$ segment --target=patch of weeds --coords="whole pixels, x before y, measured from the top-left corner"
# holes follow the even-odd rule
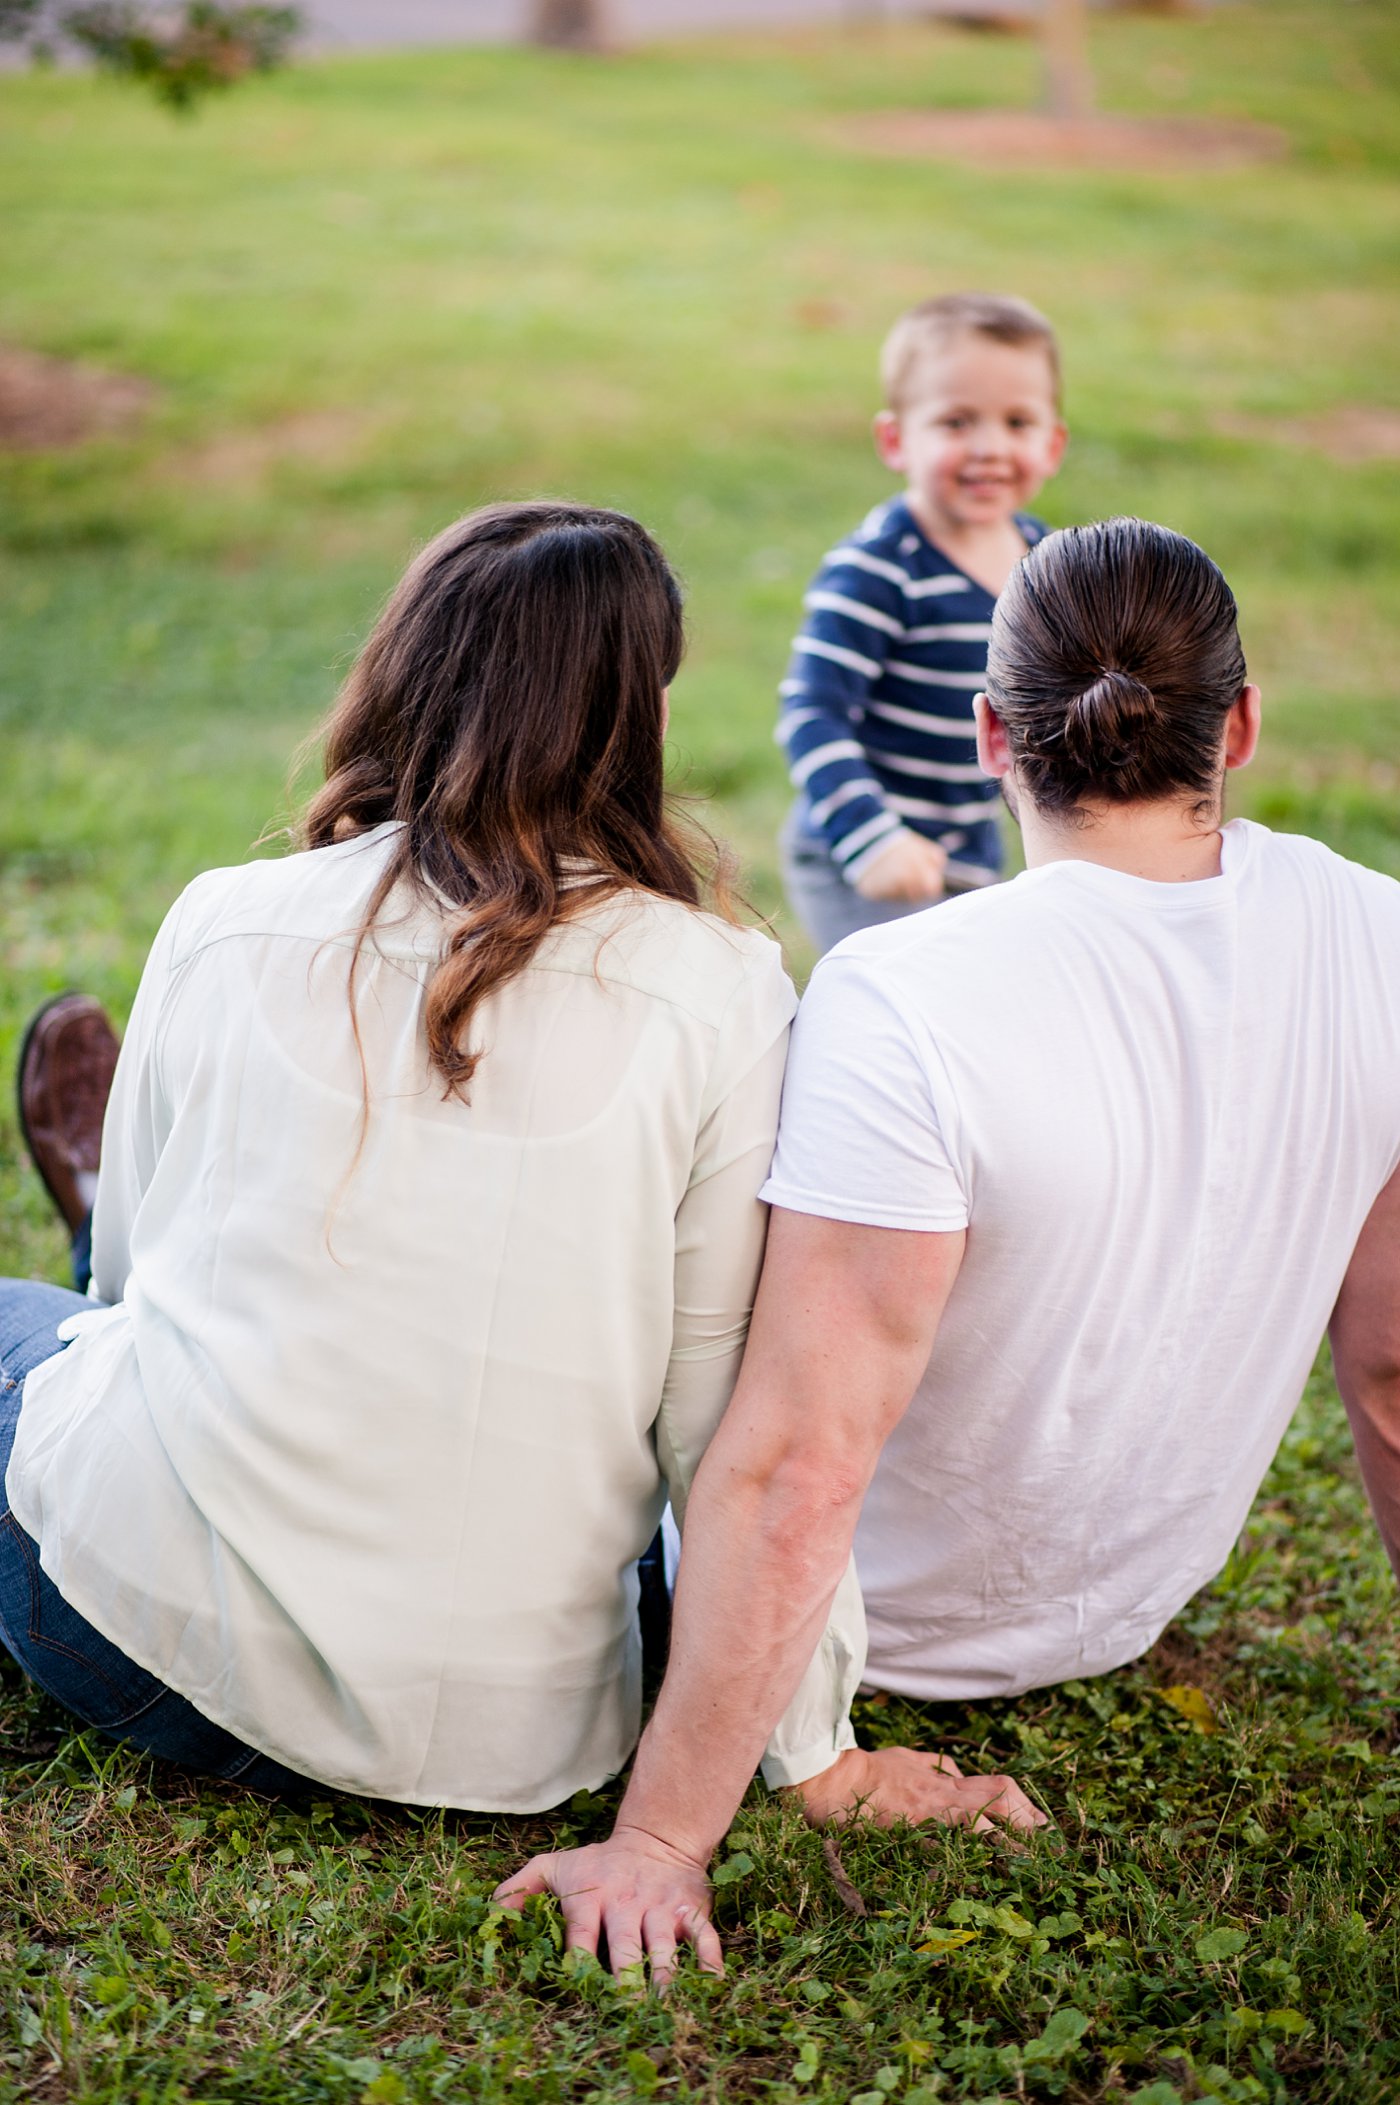
[[[557,1910],[536,1899],[517,1917],[491,1904],[494,1882],[528,1852],[605,1833],[617,1792],[584,1793],[553,1818],[518,1822],[325,1800],[291,1810],[192,1782],[81,1734],[0,1666],[5,1851],[0,1862],[0,1993],[13,2081],[105,2105],[146,2097],[282,2105],[322,2100],[816,2100],[1057,2099],[1117,2105],[1383,2103],[1399,2091],[1400,1773],[1394,1754],[1399,1676],[1392,1599],[1326,1369],[1320,1369],[1230,1565],[1138,1667],[1009,1702],[927,1707],[875,1697],[858,1708],[865,1742],[939,1745],[969,1769],[1008,1769],[1047,1807],[1056,1825],[1019,1846],[951,1830],[845,1830],[836,1856],[786,1805],[754,1789],[717,1860],[716,1905],[730,1971],[714,1983],[686,1964],[665,2003],[563,1948]]]

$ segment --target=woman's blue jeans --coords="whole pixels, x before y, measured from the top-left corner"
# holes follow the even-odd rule
[[[56,1334],[59,1323],[94,1304],[73,1291],[38,1282],[0,1279],[0,1639],[27,1676],[86,1725],[192,1770],[242,1784],[268,1796],[305,1796],[317,1786],[239,1740],[201,1714],[190,1702],[133,1662],[66,1603],[40,1566],[38,1547],[9,1510],[3,1487],[29,1372],[65,1347]]]

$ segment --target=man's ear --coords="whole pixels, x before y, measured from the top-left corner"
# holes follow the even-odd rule
[[[976,730],[978,760],[984,774],[998,781],[1011,773],[1012,759],[1006,729],[988,696],[982,691],[974,696],[973,702]]]
[[[893,472],[900,473],[904,471],[905,459],[900,422],[896,412],[882,409],[873,419],[872,429],[876,452],[883,464]]]
[[[1228,770],[1247,766],[1254,756],[1259,739],[1261,724],[1261,696],[1259,687],[1252,682],[1246,684],[1226,719],[1225,750],[1225,765]]]

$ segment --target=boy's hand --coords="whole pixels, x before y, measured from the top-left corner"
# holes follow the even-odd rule
[[[856,878],[853,887],[866,900],[881,902],[900,901],[931,904],[943,897],[947,855],[942,847],[905,827],[893,832]]]
[[[810,1826],[862,1818],[886,1827],[901,1819],[914,1824],[931,1821],[989,1831],[996,1820],[1014,1829],[1031,1830],[1049,1823],[1008,1775],[965,1777],[951,1757],[900,1747],[870,1752],[855,1749],[844,1752],[830,1768],[795,1788]]]

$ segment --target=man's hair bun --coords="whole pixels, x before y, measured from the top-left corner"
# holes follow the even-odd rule
[[[1225,722],[1247,679],[1233,595],[1214,562],[1190,540],[1163,527],[1128,517],[1049,534],[1015,568],[996,607],[988,655],[987,692],[1005,728],[1018,775],[1034,802],[1048,812],[1071,812],[1093,801],[1127,802],[1189,797],[1204,805],[1216,800]]]
[[[1108,668],[1071,700],[1065,717],[1064,740],[1065,753],[1089,773],[1122,766],[1130,761],[1133,748],[1160,713],[1153,690],[1132,674],[1119,668]]]

